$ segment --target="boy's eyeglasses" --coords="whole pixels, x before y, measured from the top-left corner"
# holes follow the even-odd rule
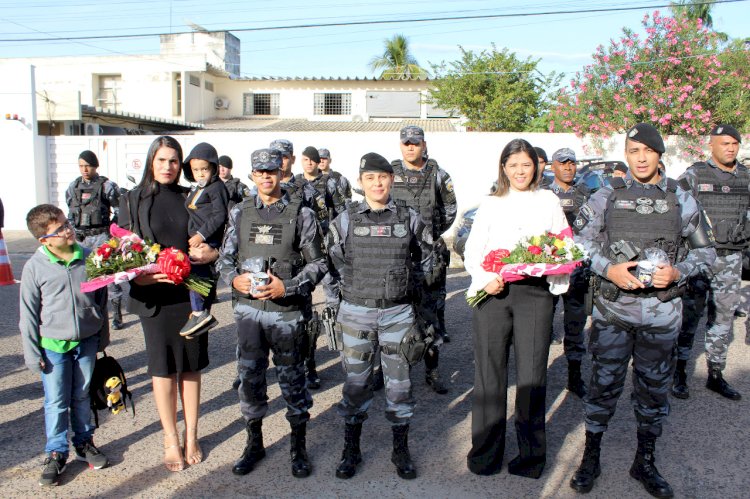
[[[74,232],[74,228],[68,220],[56,230],[52,233],[41,236],[40,239],[44,239],[52,237],[60,237],[62,233]]]
[[[253,170],[251,173],[253,177],[258,177],[258,178],[266,176],[273,176],[276,174],[277,170]]]

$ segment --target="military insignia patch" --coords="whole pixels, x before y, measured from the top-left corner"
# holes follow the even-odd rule
[[[360,163],[360,169],[363,169],[365,167],[366,163],[366,159],[362,158],[362,159]]]
[[[454,188],[452,180],[448,180],[445,184],[445,187],[448,192],[453,192],[454,190]]]
[[[402,177],[398,175],[394,175],[394,182],[403,182],[403,178]]]
[[[270,159],[270,156],[268,152],[264,151],[262,151],[258,156],[258,160],[263,163],[267,163]]]
[[[582,229],[588,224],[588,220],[582,216],[578,216],[575,220],[573,224],[573,230],[577,233]]]
[[[329,235],[332,240],[332,244],[337,245],[339,244],[340,240],[340,236],[336,228],[332,223],[329,227],[329,231],[326,237],[327,237],[328,239]]]
[[[697,189],[700,192],[711,192],[714,190],[712,184],[698,184]]]
[[[370,237],[390,237],[392,232],[390,225],[373,225],[369,227]]]
[[[411,176],[409,177],[408,178],[408,183],[413,184],[417,183],[420,179],[416,177]]]
[[[653,205],[654,201],[652,199],[644,197],[641,197],[636,200],[637,205],[646,205],[650,206]]]
[[[638,130],[635,128],[631,130],[628,135],[630,138],[634,137],[638,134]]]
[[[405,225],[403,224],[395,224],[393,227],[393,232],[394,236],[401,238],[407,235],[407,231]]]
[[[728,193],[732,190],[731,189],[730,187],[725,185],[724,187],[723,185],[721,189],[723,193]]]
[[[655,211],[653,206],[646,205],[639,205],[636,207],[636,211],[640,214],[646,215],[651,214]]]
[[[574,200],[569,198],[565,198],[567,199],[562,199],[561,198],[560,203],[562,207],[570,207],[574,206]]]
[[[636,203],[632,200],[616,200],[614,204],[614,208],[617,209],[633,210],[636,209]]]
[[[367,236],[370,234],[370,230],[368,227],[358,226],[354,228],[354,234],[358,236]]]
[[[656,200],[655,203],[654,207],[654,211],[661,214],[668,212],[669,210],[668,202],[665,200]]]

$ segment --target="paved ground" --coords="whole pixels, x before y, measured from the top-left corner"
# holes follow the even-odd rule
[[[560,346],[552,347],[549,362],[548,416],[548,467],[538,481],[503,474],[480,478],[466,471],[465,458],[470,442],[470,395],[473,377],[470,330],[471,314],[462,297],[469,279],[461,269],[450,271],[447,320],[454,341],[442,349],[442,371],[450,380],[450,394],[438,397],[425,387],[423,367],[414,368],[413,377],[418,404],[409,442],[420,476],[411,482],[398,479],[390,462],[390,432],[383,415],[383,392],[379,392],[363,431],[364,462],[355,478],[345,482],[333,476],[343,443],[342,422],[334,413],[344,379],[336,356],[325,349],[322,339],[318,351],[324,388],[314,393],[313,417],[308,430],[308,447],[315,471],[308,479],[294,479],[289,472],[288,428],[274,373],[269,373],[270,413],[264,424],[267,458],[246,477],[235,477],[229,469],[244,447],[245,436],[235,393],[229,388],[235,375],[234,351],[235,333],[226,288],[215,311],[221,325],[210,334],[210,367],[205,371],[200,435],[206,461],[179,473],[168,473],[161,464],[162,437],[146,371],[142,336],[136,316],[125,315],[127,328],[114,334],[108,353],[118,358],[127,372],[136,403],[136,418],[129,413],[113,416],[102,413],[101,426],[96,435],[97,444],[110,457],[111,468],[91,472],[81,463],[70,463],[58,488],[50,492],[63,496],[223,497],[227,496],[306,497],[574,497],[568,482],[579,461],[583,445],[582,402],[565,390],[566,363]],[[750,348],[744,344],[744,321],[737,320],[726,377],[746,396],[741,402],[727,401],[704,389],[706,374],[704,355],[698,351],[690,365],[692,396],[689,401],[676,401],[657,450],[658,467],[680,497],[716,498],[747,497],[750,432]],[[24,368],[18,329],[17,286],[0,286],[0,481],[3,497],[29,497],[39,492],[38,480],[44,449],[43,392],[39,378]],[[642,487],[627,474],[636,447],[634,415],[625,396],[603,442],[602,475],[590,497],[646,497]],[[20,232],[5,233],[16,279],[35,244]],[[506,462],[517,453],[512,423],[508,433]],[[511,385],[509,398],[512,402],[516,387]],[[556,329],[560,329],[560,314],[556,315]]]

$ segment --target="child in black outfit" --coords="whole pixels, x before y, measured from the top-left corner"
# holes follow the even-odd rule
[[[185,204],[189,214],[189,247],[196,247],[204,242],[217,249],[221,244],[228,214],[228,192],[223,182],[218,178],[218,154],[214,147],[206,143],[200,143],[195,146],[182,165],[184,176],[195,184],[188,195]],[[216,325],[217,321],[210,313],[210,308],[216,292],[215,285],[208,297],[203,298],[198,292],[190,291],[192,312],[190,318],[180,332],[182,336],[195,337],[206,332]],[[194,265],[190,271],[200,277],[213,279],[213,272],[211,264]]]

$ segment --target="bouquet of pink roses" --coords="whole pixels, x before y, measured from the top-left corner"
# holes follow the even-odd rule
[[[497,249],[492,251],[485,256],[482,265],[482,270],[499,274],[505,282],[511,282],[523,279],[527,277],[565,274],[569,274],[588,257],[583,247],[573,241],[571,230],[567,229],[560,234],[549,233],[522,239],[512,251],[505,249]],[[480,290],[471,296],[467,296],[467,303],[473,307],[477,306],[489,296],[484,290]]]
[[[127,282],[142,274],[155,273],[165,273],[176,284],[182,284],[204,296],[208,295],[214,283],[190,274],[191,265],[188,256],[176,247],[163,249],[157,244],[149,245],[137,235],[112,223],[110,227],[112,238],[94,250],[87,258],[85,264],[88,281],[81,283],[81,291],[91,292],[111,284],[118,284]]]

